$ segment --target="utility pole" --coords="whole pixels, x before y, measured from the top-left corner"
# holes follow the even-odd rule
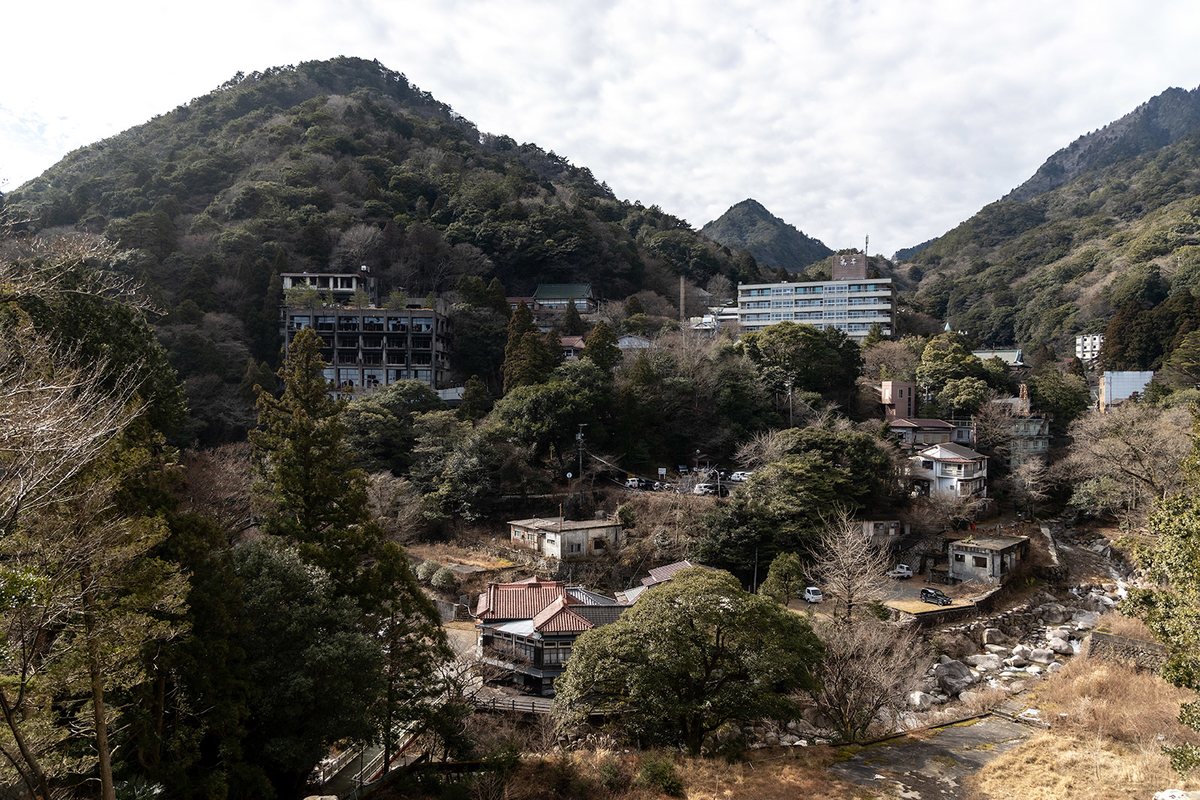
[[[784,384],[787,391],[789,411],[789,428],[794,427],[793,418],[793,411],[792,392],[794,384],[794,380],[791,376],[785,379]]]
[[[586,423],[580,423],[577,435],[578,455],[579,471],[578,475],[581,480],[582,478],[582,465],[584,449],[584,439],[583,428],[586,427]]]

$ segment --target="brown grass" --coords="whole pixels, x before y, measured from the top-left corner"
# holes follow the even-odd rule
[[[838,781],[828,771],[834,757],[828,748],[815,747],[786,750],[770,749],[758,751],[746,761],[731,764],[723,760],[674,756],[677,773],[683,781],[687,800],[843,800],[847,798],[867,800],[881,796],[867,789]],[[540,800],[544,798],[576,797],[591,800],[654,800],[667,796],[653,789],[633,785],[641,760],[652,756],[648,753],[632,753],[601,749],[557,755],[552,758],[523,761],[517,773],[508,782],[504,796],[509,800]],[[574,778],[567,783],[560,779],[565,772]],[[549,786],[558,778],[556,789]]]
[[[966,781],[968,796],[974,800],[1006,800],[1017,797],[1027,800],[1060,800],[1064,798],[1087,798],[1091,800],[1122,800],[1126,798],[1147,798],[1166,788],[1196,789],[1200,782],[1194,779],[1183,782],[1170,770],[1168,760],[1153,747],[1124,745],[1101,736],[1079,736],[1047,733],[995,759]]]
[[[507,568],[513,566],[512,562],[493,557],[477,550],[469,549],[452,544],[444,543],[425,543],[411,545],[405,548],[411,556],[423,560],[432,559],[444,565],[451,564],[458,564],[491,570]]]
[[[1091,800],[1148,796],[1164,788],[1200,789],[1200,777],[1181,782],[1161,752],[1162,744],[1200,743],[1197,733],[1177,723],[1179,704],[1195,698],[1192,693],[1167,684],[1160,676],[1124,665],[1075,658],[1055,677],[1042,683],[1025,697],[1029,704],[1041,708],[1041,718],[1052,725],[1050,732],[999,757],[976,775],[971,784],[977,798],[1044,798],[1087,797]]]
[[[1157,641],[1148,627],[1139,619],[1114,612],[1105,613],[1100,619],[1098,627],[1104,632],[1114,635],[1142,641]]]

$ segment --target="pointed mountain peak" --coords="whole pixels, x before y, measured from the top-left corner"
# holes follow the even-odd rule
[[[717,219],[703,226],[700,232],[714,241],[731,248],[748,250],[759,263],[773,269],[784,268],[794,273],[831,255],[834,251],[818,240],[808,236],[792,225],[777,217],[756,200],[749,198],[734,205]]]

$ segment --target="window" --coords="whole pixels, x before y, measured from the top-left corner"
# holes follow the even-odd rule
[[[387,319],[387,331],[395,333],[406,333],[408,329],[408,319],[405,317],[393,317],[389,316]]]
[[[988,568],[988,559],[983,556],[974,556],[973,558],[974,566],[977,568]]]
[[[568,553],[582,553],[582,543],[573,543],[568,545]]]
[[[311,317],[307,316],[295,316],[291,318],[291,323],[290,328],[293,330],[298,330],[310,327],[310,323]]]
[[[384,318],[377,316],[368,316],[363,318],[363,331],[382,332],[384,329]]]
[[[953,556],[956,563],[965,563],[965,555],[961,553],[957,553]]]
[[[433,333],[433,321],[432,317],[414,317],[412,320],[412,328],[414,332],[421,333]]]
[[[338,331],[357,331],[359,328],[359,317],[347,316],[338,318]]]
[[[332,316],[318,316],[316,319],[316,329],[319,331],[333,331],[335,328],[335,318]]]

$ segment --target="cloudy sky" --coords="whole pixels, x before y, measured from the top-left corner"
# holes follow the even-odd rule
[[[678,0],[211,0],[203,4],[132,0],[11,4],[5,11],[4,70],[0,75],[0,179],[8,191],[40,173],[68,152],[144,122],[215,88],[235,74],[345,54],[378,60],[492,134],[501,133],[554,151],[606,181],[619,197],[657,205],[699,227],[748,196],[832,248],[860,246],[869,234],[871,253],[889,253],[939,235],[1024,181],[1053,151],[1125,114],[1168,87],[1200,87],[1200,5],[1191,0],[1138,3],[1091,0],[974,2],[970,0]]]

